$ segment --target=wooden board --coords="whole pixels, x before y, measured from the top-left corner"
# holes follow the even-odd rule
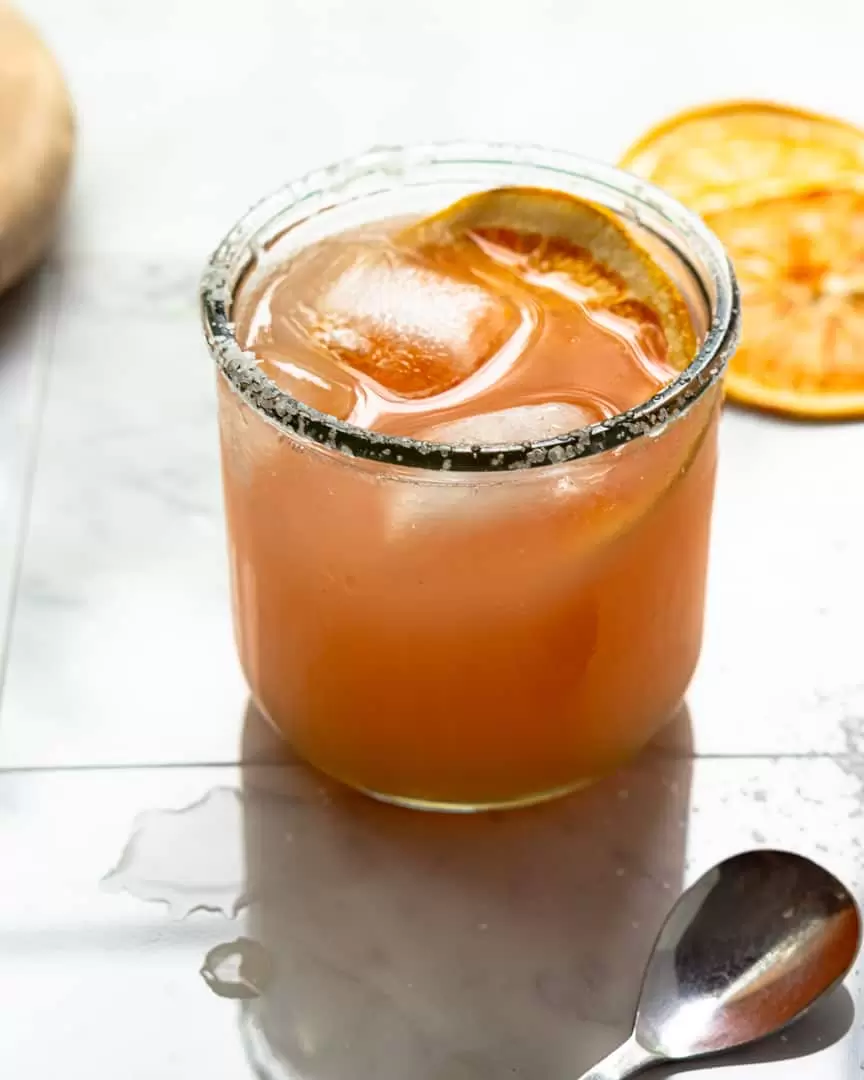
[[[43,254],[54,233],[60,204],[68,181],[74,141],[74,117],[70,97],[58,65],[38,34],[14,9],[0,2],[0,290],[6,289],[31,269]]]

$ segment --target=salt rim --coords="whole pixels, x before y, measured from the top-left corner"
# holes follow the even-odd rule
[[[347,455],[412,468],[474,472],[535,468],[602,453],[659,430],[693,404],[722,373],[737,344],[740,332],[740,298],[734,271],[720,243],[697,216],[656,187],[624,171],[563,152],[523,145],[451,142],[410,147],[383,147],[310,173],[263,198],[230,231],[208,261],[200,286],[203,325],[210,352],[228,381],[245,402],[282,430]],[[708,268],[715,297],[710,328],[692,363],[677,377],[644,403],[613,417],[564,435],[536,441],[508,444],[451,445],[376,433],[326,415],[294,399],[261,371],[254,353],[240,349],[229,314],[240,257],[255,254],[257,232],[283,211],[319,196],[330,197],[330,207],[357,195],[381,193],[409,179],[414,170],[438,165],[519,166],[557,174],[560,190],[568,190],[567,180],[583,180],[625,198],[637,222],[651,228],[638,211],[645,208],[673,227],[678,241],[692,246]],[[684,251],[678,250],[704,288],[704,283]]]

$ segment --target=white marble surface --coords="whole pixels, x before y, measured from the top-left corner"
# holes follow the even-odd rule
[[[418,7],[389,0],[152,0],[148,5],[32,0],[25,5],[62,57],[80,110],[80,154],[65,234],[47,273],[0,308],[0,671],[0,838],[6,886],[0,891],[0,1074],[35,1080],[59,1071],[69,1077],[248,1077],[256,1026],[276,1032],[302,1079],[345,1080],[364,1073],[407,1080],[480,1080],[501,1067],[569,1080],[620,1031],[631,1005],[642,954],[673,892],[717,858],[753,844],[777,844],[817,855],[863,892],[864,718],[861,425],[800,426],[729,410],[724,418],[705,649],[689,700],[695,761],[673,731],[678,757],[648,761],[584,798],[511,820],[491,847],[477,824],[433,823],[327,796],[300,769],[270,766],[272,743],[247,716],[229,628],[211,374],[197,328],[194,284],[205,253],[250,200],[294,174],[375,143],[456,137],[524,139],[612,159],[640,129],[670,110],[713,96],[772,95],[864,120],[860,51],[864,7],[839,0],[733,0],[703,11],[683,2],[446,0]],[[99,879],[116,861],[139,811],[187,804],[218,785],[277,789],[282,798],[243,818],[236,853],[252,878],[273,862],[260,899],[234,924],[212,913],[172,922],[160,906],[100,890]],[[782,1080],[851,1080],[864,1062],[860,1031],[832,1041],[832,1018],[722,1075]],[[269,997],[242,1008],[211,995],[196,972],[206,951],[245,927],[271,949],[279,972]],[[501,855],[466,873],[473,844]],[[573,876],[539,873],[558,850]],[[420,860],[419,890],[400,867],[407,855]],[[508,870],[520,884],[515,906],[501,881]],[[303,837],[301,854],[287,856],[288,837]],[[445,866],[421,861],[440,844]],[[862,1014],[861,975],[849,985]],[[485,984],[500,965],[504,991]]]
[[[568,1080],[613,1046],[629,1020],[645,955],[673,894],[718,859],[749,845],[787,846],[828,862],[862,893],[858,780],[831,760],[665,760],[645,761],[589,793],[536,811],[475,820],[402,814],[328,788],[299,768],[235,767],[8,773],[0,779],[0,844],[11,889],[0,891],[0,945],[2,949],[0,1065],[4,1075],[44,1077],[62,1060],[66,1077],[140,1077],[247,1077],[254,1062],[281,1060],[285,1076],[334,1080],[376,1075],[381,1080],[473,1080],[512,1075]],[[766,1080],[851,1078],[857,1074],[855,1033],[847,1033],[852,1000],[844,993],[806,1026],[729,1064],[720,1075]],[[146,815],[142,832],[162,828],[157,844],[142,844],[125,877],[140,895],[173,896],[195,866],[199,885],[183,898],[227,896],[244,880],[252,903],[233,921],[210,911],[175,919],[163,904],[100,888],[100,879],[116,865],[141,811],[186,808],[212,792],[220,800],[172,818]],[[244,934],[266,948],[271,974],[263,997],[239,1003],[212,995],[198,972],[209,949]],[[847,986],[859,998],[864,987],[859,969]],[[708,1076],[707,1066],[685,1075]]]
[[[196,267],[155,265],[115,256],[78,258],[64,280],[42,430],[3,698],[0,753],[8,766],[235,761],[245,700],[229,623],[211,372],[201,348],[195,303]]]
[[[39,423],[45,396],[47,370],[57,319],[57,275],[46,272],[37,279],[22,286],[0,300],[0,521],[4,522],[0,536],[0,646],[5,656],[5,644],[30,501]]]

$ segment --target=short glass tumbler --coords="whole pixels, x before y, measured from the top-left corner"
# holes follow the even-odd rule
[[[631,757],[672,717],[685,692],[700,651],[722,373],[738,339],[739,306],[734,274],[720,244],[697,218],[660,191],[627,173],[562,153],[517,146],[451,144],[379,150],[290,184],[255,206],[227,236],[207,266],[201,289],[205,334],[218,370],[219,419],[236,633],[241,661],[256,704],[302,756],[328,775],[382,799],[430,809],[472,810],[533,803],[580,787]],[[519,445],[451,447],[370,433],[316,412],[280,391],[233,337],[232,304],[239,283],[319,238],[377,218],[432,212],[471,192],[506,185],[544,187],[572,193],[609,208],[676,282],[688,304],[700,345],[688,368],[654,397],[624,414],[564,436]]]

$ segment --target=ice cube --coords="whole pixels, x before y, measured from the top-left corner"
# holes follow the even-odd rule
[[[482,284],[398,250],[384,236],[353,240],[326,240],[296,258],[269,297],[269,323],[273,343],[279,348],[283,334],[299,334],[338,360],[404,398],[420,398],[443,392],[469,376],[500,350],[521,325],[521,313],[516,303],[487,289]]]
[[[437,425],[425,432],[423,437],[431,441],[455,445],[466,444],[493,445],[519,443],[551,438],[582,428],[601,419],[595,410],[571,403],[553,402],[512,407],[498,411],[468,416]]]
[[[551,483],[532,483],[528,474],[490,474],[479,484],[468,474],[446,473],[447,482],[403,483],[396,488],[390,509],[390,526],[394,536],[400,536],[420,526],[428,528],[435,522],[451,523],[496,519],[524,508],[527,502],[535,499],[539,506],[545,500],[572,499],[598,480],[607,470],[604,464],[599,471],[593,461],[568,464],[566,473],[557,475]],[[495,445],[527,442],[562,435],[602,419],[600,410],[562,402],[519,406],[456,419],[425,430],[420,438],[454,445]],[[519,497],[514,496],[514,482],[521,483]]]

